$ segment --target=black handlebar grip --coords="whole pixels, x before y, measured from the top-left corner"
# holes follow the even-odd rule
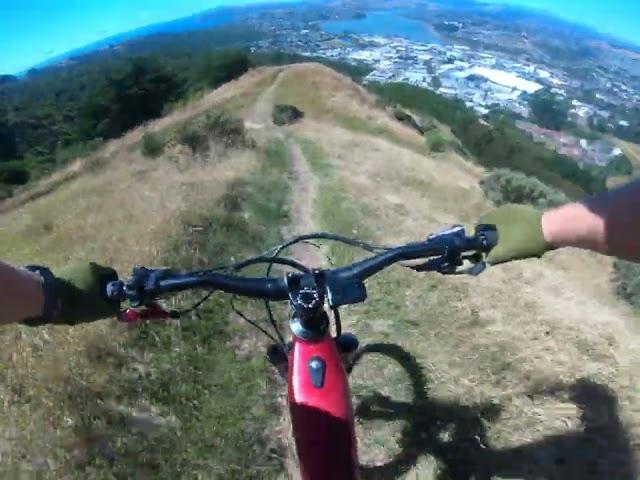
[[[496,226],[487,224],[481,224],[476,227],[476,236],[481,240],[482,246],[482,252],[487,253],[494,249],[497,245],[499,240],[499,233]]]
[[[113,300],[122,301],[126,299],[126,296],[124,286],[124,281],[114,281],[108,283],[106,287],[106,294],[108,299]]]

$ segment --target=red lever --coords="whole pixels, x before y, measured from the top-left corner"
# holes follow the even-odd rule
[[[153,304],[142,309],[136,309],[130,308],[120,312],[118,317],[119,321],[129,324],[135,324],[147,320],[161,320],[174,318],[174,315],[157,304]]]

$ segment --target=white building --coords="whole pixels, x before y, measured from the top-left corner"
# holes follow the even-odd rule
[[[468,75],[477,75],[486,78],[496,84],[515,89],[531,94],[536,92],[544,88],[543,86],[535,82],[528,80],[522,78],[513,73],[484,67],[474,67],[466,71]]]

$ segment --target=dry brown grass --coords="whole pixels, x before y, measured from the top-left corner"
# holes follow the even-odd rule
[[[344,125],[348,127],[353,123],[357,127],[368,123],[369,129],[393,136],[399,140],[421,145],[425,142],[420,134],[396,121],[384,112],[377,104],[376,98],[363,88],[344,76],[327,67],[317,64],[298,64],[287,68],[281,75],[275,97],[277,103],[292,103],[305,112],[305,116],[310,119],[321,120],[333,125]]]
[[[208,162],[204,160],[191,165],[185,158],[164,158],[158,161],[146,160],[135,154],[115,156],[108,166],[100,172],[86,175],[45,196],[0,217],[3,234],[0,238],[0,247],[5,258],[17,262],[44,262],[55,265],[90,259],[111,264],[120,268],[129,268],[134,262],[153,261],[165,239],[175,231],[176,221],[182,214],[223,193],[227,183],[243,176],[256,164],[255,154],[244,152],[230,160]]]
[[[136,264],[154,264],[168,241],[176,238],[186,215],[196,218],[223,193],[228,184],[244,177],[257,166],[257,158],[254,152],[236,152],[223,159],[202,159],[195,163],[188,158],[170,155],[151,161],[119,148],[106,167],[98,172],[84,174],[59,186],[50,193],[0,216],[0,249],[3,259],[17,264],[34,263],[49,265],[61,265],[71,262],[95,261],[113,266],[125,274]],[[120,336],[122,327],[110,320],[92,325],[73,328],[52,327],[35,330],[18,327],[4,327],[0,338],[0,355],[3,397],[0,436],[3,448],[0,472],[17,466],[28,471],[32,460],[43,457],[60,465],[73,459],[68,455],[76,449],[78,425],[69,423],[74,416],[68,396],[75,386],[83,385],[95,392],[108,392],[106,381],[110,369],[88,373],[87,348],[109,345],[111,338]],[[25,393],[32,401],[24,403]]]

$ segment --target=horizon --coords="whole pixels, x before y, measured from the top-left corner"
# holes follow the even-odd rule
[[[0,6],[0,48],[3,52],[0,62],[0,74],[18,75],[43,63],[113,36],[133,31],[137,29],[186,17],[217,8],[276,2],[272,0],[139,0],[132,12],[130,0],[113,0],[106,10],[94,0],[85,1],[81,3],[60,8],[61,1],[39,0],[4,0]],[[640,46],[640,34],[637,30],[634,19],[640,17],[640,5],[631,5],[625,0],[611,0],[605,5],[599,0],[569,0],[563,3],[552,0],[478,0],[483,3],[519,6],[538,9],[569,22],[583,25],[621,41]],[[278,2],[299,2],[303,0],[275,0]]]
[[[562,1],[554,0],[476,0],[483,3],[524,7],[539,10],[571,23],[585,26],[599,33],[640,48],[640,31],[637,26],[637,20],[640,16],[640,1],[635,4],[626,0],[609,0],[605,3],[601,0],[566,0]]]
[[[262,3],[291,2],[295,0],[137,0],[133,8],[131,0],[112,0],[105,9],[104,3],[93,0],[78,1],[54,0],[3,0],[0,4],[0,51],[4,52],[0,59],[0,74],[18,75],[47,61],[108,38],[152,25],[179,19],[220,7],[243,6]]]

